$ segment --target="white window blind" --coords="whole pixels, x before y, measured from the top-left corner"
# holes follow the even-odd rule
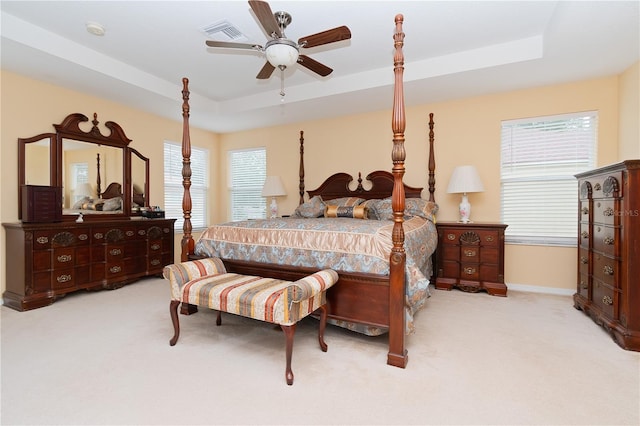
[[[577,210],[578,188],[574,174],[592,169],[595,165],[598,118],[597,112],[588,112],[506,121],[502,121],[501,146],[501,209],[502,221],[508,225],[505,235],[506,241],[511,243],[576,246],[577,242]]]
[[[237,150],[229,151],[228,155],[229,171],[229,182],[231,217],[232,221],[261,218],[266,218],[266,199],[260,195],[266,178],[266,148],[257,148],[255,149]]]
[[[183,184],[182,169],[183,165],[182,148],[180,144],[169,142],[164,142],[164,200],[165,218],[177,218],[175,225],[175,230],[183,230],[184,220],[182,207],[183,193]],[[208,193],[208,162],[209,154],[208,150],[191,146],[191,167],[192,171],[190,193],[192,201],[191,222],[193,230],[207,227]]]

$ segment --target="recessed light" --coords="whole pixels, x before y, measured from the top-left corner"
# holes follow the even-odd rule
[[[88,32],[94,35],[99,36],[103,36],[105,33],[105,28],[101,25],[97,23],[93,22],[87,22],[86,24],[86,28]]]

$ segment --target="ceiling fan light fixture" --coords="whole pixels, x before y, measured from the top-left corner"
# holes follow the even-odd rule
[[[298,61],[299,53],[297,45],[289,40],[285,39],[279,39],[277,40],[272,40],[267,43],[265,49],[265,53],[267,61],[276,68],[287,67],[294,65]]]

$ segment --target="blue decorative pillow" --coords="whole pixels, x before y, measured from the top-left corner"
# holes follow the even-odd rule
[[[324,214],[326,204],[325,204],[320,196],[313,196],[309,201],[302,204],[297,207],[291,217],[298,218],[315,218],[322,217]]]

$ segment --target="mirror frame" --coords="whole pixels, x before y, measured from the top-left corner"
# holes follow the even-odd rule
[[[85,132],[80,128],[80,124],[90,121],[88,117],[80,113],[69,114],[60,124],[53,124],[56,133],[44,133],[28,138],[19,138],[18,161],[18,186],[18,206],[22,205],[22,194],[21,187],[27,183],[26,156],[26,145],[48,138],[50,142],[50,186],[63,187],[63,140],[72,140],[114,147],[121,149],[123,158],[122,187],[123,204],[121,213],[109,213],[97,215],[84,215],[85,220],[111,219],[120,217],[126,218],[140,214],[132,211],[132,166],[131,157],[132,153],[144,161],[145,167],[145,207],[149,206],[149,159],[141,154],[136,150],[128,146],[132,140],[127,137],[123,129],[117,123],[110,121],[105,122],[104,126],[111,131],[105,137],[98,126],[97,113],[93,113],[92,128]],[[78,216],[62,214],[63,221],[75,220]],[[19,219],[22,219],[22,213],[19,207]]]

